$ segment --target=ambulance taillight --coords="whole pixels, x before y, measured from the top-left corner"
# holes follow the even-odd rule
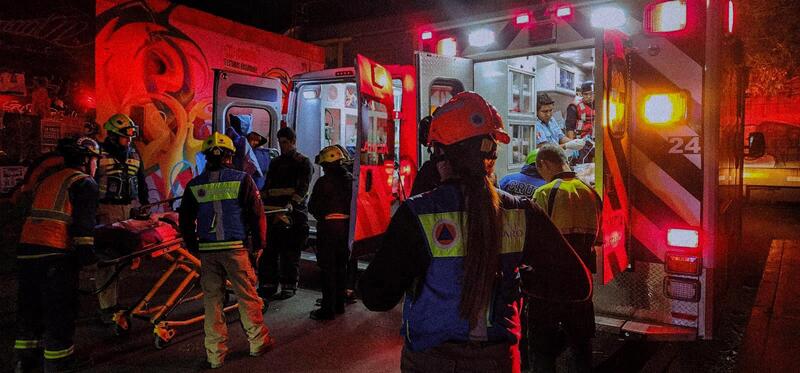
[[[666,272],[672,274],[699,276],[702,271],[702,258],[700,248],[700,235],[698,230],[694,229],[677,229],[667,229],[667,245],[670,249],[666,252],[664,263]]]
[[[686,255],[683,253],[667,251],[665,255],[665,269],[667,273],[675,274],[699,276],[702,271],[702,258],[694,255]]]
[[[687,7],[686,0],[671,0],[669,1],[658,1],[650,4],[645,7],[643,20],[645,32],[653,34],[670,33],[680,31],[685,29],[687,25]]]
[[[668,276],[664,278],[663,286],[665,295],[669,298],[683,301],[694,302],[698,302],[700,299],[700,282],[694,279],[671,276]]]

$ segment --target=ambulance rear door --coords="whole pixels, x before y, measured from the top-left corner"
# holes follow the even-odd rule
[[[214,131],[224,133],[229,126],[232,119],[239,121],[244,132],[255,131],[269,139],[268,147],[273,148],[277,146],[276,132],[279,124],[283,97],[281,82],[277,79],[246,75],[214,69],[213,123]],[[242,137],[248,133],[240,133]]]
[[[350,233],[352,255],[359,256],[376,252],[381,236],[388,226],[394,201],[393,190],[396,157],[395,146],[394,103],[392,76],[385,67],[363,56],[358,55],[355,70],[356,77],[358,118],[356,125],[356,150],[354,158],[354,173],[355,181],[351,206]]]

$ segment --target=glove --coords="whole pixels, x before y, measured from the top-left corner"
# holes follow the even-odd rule
[[[565,144],[565,148],[569,150],[582,150],[585,145],[585,141],[582,139],[575,139],[570,141]]]

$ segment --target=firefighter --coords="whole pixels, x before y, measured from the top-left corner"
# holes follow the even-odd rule
[[[180,230],[189,250],[199,253],[201,261],[201,285],[204,295],[203,300],[205,311],[204,326],[207,360],[212,369],[221,367],[227,354],[227,328],[223,311],[226,283],[228,279],[239,304],[240,320],[249,342],[251,356],[259,356],[275,345],[264,322],[262,311],[263,303],[256,291],[256,277],[245,244],[249,233],[252,239],[252,247],[255,252],[263,249],[266,241],[266,221],[259,193],[252,178],[245,173],[231,168],[235,148],[231,139],[225,135],[216,132],[203,142],[202,151],[208,162],[204,171],[188,183],[181,204],[179,215]]]
[[[316,182],[310,197],[308,208],[317,221],[317,257],[322,276],[322,298],[320,308],[311,312],[310,318],[316,320],[333,320],[336,314],[344,314],[346,298],[346,286],[349,251],[348,244],[349,222],[352,194],[353,175],[347,171],[343,164],[347,159],[345,154],[346,150],[337,144],[323,148],[315,161],[322,167],[324,174]]]
[[[88,138],[59,140],[58,151],[64,160],[64,167],[41,178],[32,192],[31,205],[24,221],[17,254],[18,270],[17,334],[15,343],[16,371],[21,372],[36,370],[43,352],[45,372],[67,371],[75,368],[73,339],[78,308],[78,295],[77,291],[80,267],[93,256],[94,232],[96,217],[98,187],[92,176],[97,167],[97,159],[100,155],[98,143]]]
[[[271,162],[263,192],[264,203],[267,210],[290,209],[290,212],[271,215],[268,223],[271,234],[265,251],[259,263],[259,294],[266,299],[288,299],[295,295],[299,278],[300,253],[304,249],[308,236],[309,229],[307,214],[306,201],[313,170],[310,160],[296,149],[296,134],[290,127],[284,127],[277,132],[281,154]],[[281,293],[276,295],[280,283]]]
[[[500,180],[499,185],[501,189],[511,194],[528,198],[532,198],[534,191],[539,187],[547,183],[538,172],[535,165],[538,149],[534,149],[527,155],[525,164],[519,173],[514,173],[506,175]]]
[[[590,270],[595,273],[595,259],[593,247],[599,244],[599,227],[601,208],[600,199],[595,190],[583,183],[570,168],[564,151],[559,147],[552,144],[547,144],[539,149],[536,162],[537,168],[548,183],[537,190],[534,195],[534,202],[548,213],[554,223]],[[567,348],[572,350],[572,358],[568,360],[573,372],[591,372],[592,354],[591,338],[595,335],[594,311],[591,299],[584,302],[567,304],[552,303],[544,301],[532,302],[529,311],[529,323],[531,330],[531,349],[533,353],[533,371],[538,372],[551,372],[555,370],[555,360]]]
[[[518,348],[521,300],[519,270],[525,263],[534,269],[525,277],[524,289],[538,296],[563,300],[587,299],[591,291],[591,280],[577,257],[543,211],[527,200],[514,197],[495,188],[492,179],[499,141],[507,145],[510,139],[496,110],[475,92],[463,92],[456,95],[436,112],[431,123],[429,143],[437,142],[443,151],[442,184],[433,191],[412,197],[403,202],[392,218],[379,250],[359,282],[359,289],[365,306],[372,311],[389,311],[405,296],[402,333],[406,337],[401,359],[401,371],[408,372],[467,371],[472,372],[520,372]]]
[[[98,224],[106,225],[129,219],[131,215],[131,210],[142,204],[148,204],[148,189],[145,182],[141,159],[138,153],[132,146],[132,141],[138,134],[138,128],[128,116],[123,114],[115,114],[108,119],[104,125],[107,135],[102,144],[100,161],[96,177],[99,188]],[[113,324],[115,315],[120,309],[117,302],[117,281],[112,278],[115,270],[114,266],[98,267],[96,274],[96,285],[99,289],[106,286],[98,295],[100,310],[101,321],[107,324]]]

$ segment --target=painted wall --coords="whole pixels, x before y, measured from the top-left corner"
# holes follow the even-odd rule
[[[182,195],[184,186],[195,174],[195,157],[204,138],[210,133],[212,113],[213,68],[259,75],[289,75],[322,69],[324,65],[324,53],[321,48],[286,37],[239,24],[186,7],[159,0],[116,1],[98,0],[96,5],[95,78],[97,101],[97,122],[102,123],[113,114],[120,112],[130,115],[141,128],[141,134],[134,142],[143,159],[151,201]]]

